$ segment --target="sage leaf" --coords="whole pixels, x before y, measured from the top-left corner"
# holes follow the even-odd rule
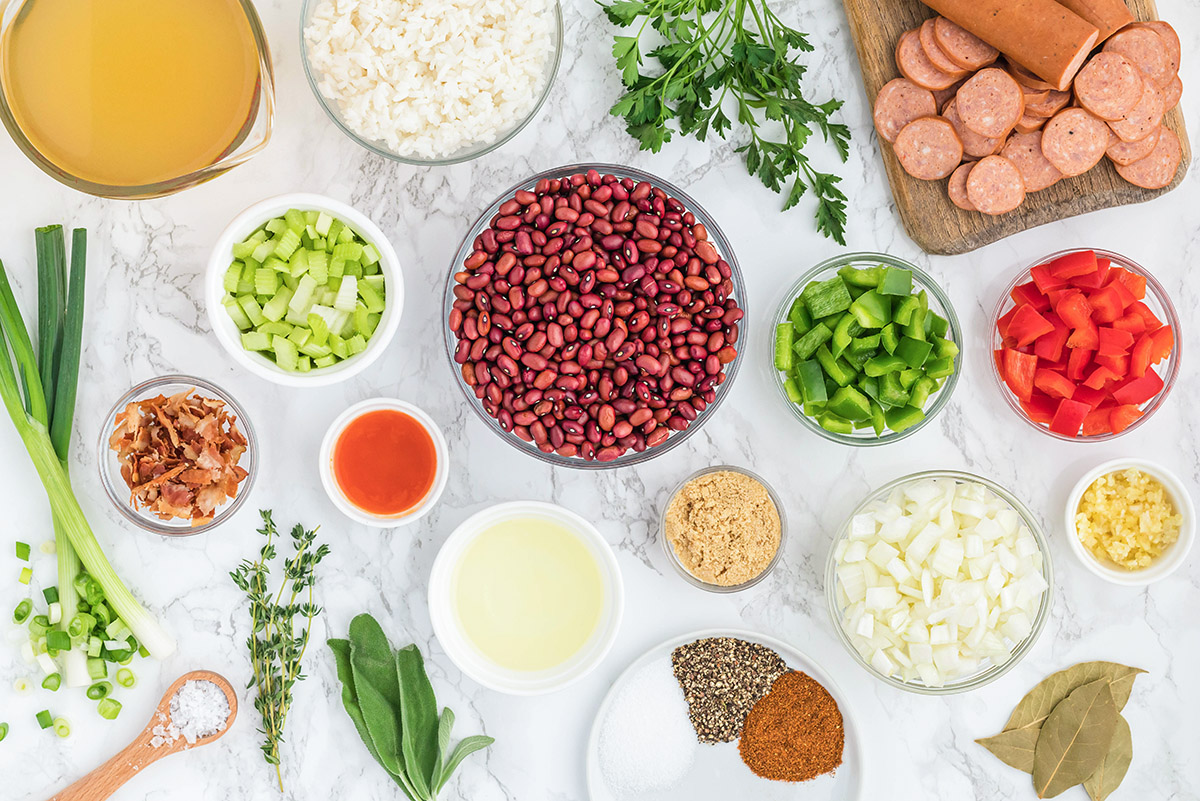
[[[1033,773],[1035,748],[1041,729],[1029,728],[1021,728],[1002,732],[992,737],[977,739],[976,742],[984,747],[1006,764],[1027,773]]]
[[[437,791],[441,791],[457,767],[467,756],[489,746],[494,742],[494,738],[478,735],[474,735],[465,738],[459,742],[449,759],[440,781]]]
[[[1086,684],[1102,679],[1109,679],[1117,712],[1123,709],[1131,694],[1134,679],[1145,670],[1105,661],[1093,661],[1078,664],[1050,675],[1038,684],[1019,702],[1004,727],[1005,731],[1026,727],[1039,728],[1057,705],[1073,691]]]
[[[1118,715],[1117,724],[1109,749],[1100,767],[1085,780],[1083,785],[1092,801],[1104,801],[1122,782],[1132,761],[1133,751],[1133,744],[1130,726],[1123,716]]]
[[[438,734],[439,724],[435,694],[426,673],[421,653],[414,644],[396,651],[395,662],[399,685],[402,753],[408,777],[419,793],[426,797],[431,797],[437,792],[434,783],[438,756]]]
[[[436,771],[429,785],[436,790],[440,787],[446,761],[449,755],[450,739],[455,719],[453,712],[448,707],[443,709],[442,714],[439,720],[437,736],[438,740],[438,755]]]
[[[355,687],[367,730],[375,747],[379,763],[392,775],[401,775],[404,771],[401,753],[400,695],[396,664],[386,637],[378,623],[368,615],[358,615],[351,621],[350,630],[351,665]]]
[[[1067,789],[1084,781],[1099,768],[1109,750],[1117,724],[1118,714],[1109,679],[1103,678],[1077,688],[1053,709],[1042,726],[1035,748],[1033,775],[1033,783],[1039,798],[1055,797]]]

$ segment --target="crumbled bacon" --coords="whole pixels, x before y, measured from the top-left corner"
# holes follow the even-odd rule
[[[118,454],[123,478],[131,490],[131,505],[135,508],[145,508],[163,520],[186,519],[195,527],[212,521],[219,506],[236,496],[238,484],[248,476],[247,471],[238,465],[248,443],[238,428],[236,416],[227,413],[224,401],[202,397],[190,389],[168,397],[162,395],[128,404],[116,417],[109,445]]]

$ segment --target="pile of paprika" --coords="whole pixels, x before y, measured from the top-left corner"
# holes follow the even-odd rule
[[[771,780],[800,782],[831,772],[841,765],[845,738],[842,716],[836,701],[820,683],[802,672],[789,671],[776,680],[768,694],[758,701],[746,717],[739,746],[741,756],[746,765],[758,776]]]

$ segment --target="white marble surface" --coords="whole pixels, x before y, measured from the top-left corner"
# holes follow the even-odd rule
[[[556,165],[594,158],[640,166],[680,183],[710,210],[731,237],[749,281],[752,366],[767,359],[765,320],[798,272],[842,249],[814,234],[807,209],[780,215],[776,198],[747,177],[730,144],[673,143],[657,156],[642,154],[606,110],[618,90],[608,51],[612,29],[588,0],[567,1],[567,53],[558,82],[541,117],[507,146],[473,164],[431,170],[397,166],[358,149],[327,121],[305,84],[298,58],[298,14],[294,0],[259,2],[276,55],[279,113],[274,142],[257,160],[212,183],[167,200],[121,204],[78,195],[45,177],[0,136],[0,257],[15,276],[27,310],[34,300],[32,227],[60,220],[92,231],[88,321],[73,460],[75,486],[114,564],[179,639],[180,652],[161,666],[143,663],[140,683],[117,722],[101,722],[84,703],[44,693],[17,697],[11,680],[28,672],[13,647],[0,648],[0,717],[14,728],[0,748],[0,797],[36,801],[87,772],[139,731],[165,684],[189,668],[214,668],[240,684],[247,675],[247,612],[226,573],[258,547],[257,508],[271,507],[280,523],[320,524],[334,551],[321,572],[316,640],[344,633],[352,615],[369,609],[399,644],[414,640],[424,649],[439,698],[458,712],[461,733],[484,731],[498,740],[485,758],[471,757],[447,794],[476,801],[583,801],[584,742],[600,698],[617,674],[649,646],[688,631],[717,626],[741,626],[785,638],[835,674],[867,736],[867,799],[1032,799],[1028,778],[1000,764],[972,742],[999,729],[1018,698],[1042,676],[1078,661],[1103,657],[1145,667],[1127,710],[1137,744],[1133,766],[1117,800],[1200,799],[1200,690],[1193,677],[1200,654],[1200,554],[1172,578],[1146,590],[1112,588],[1084,570],[1068,550],[1061,522],[1067,490],[1086,469],[1110,456],[1144,454],[1175,468],[1194,489],[1200,476],[1196,358],[1199,292],[1188,276],[1200,253],[1200,172],[1194,170],[1180,190],[1149,205],[1102,212],[1026,232],[965,257],[930,259],[905,236],[891,205],[843,12],[837,0],[781,3],[783,16],[814,34],[813,90],[847,98],[844,116],[856,135],[844,186],[852,201],[849,245],[910,258],[942,279],[968,332],[966,373],[941,418],[901,446],[856,450],[831,445],[800,429],[783,406],[763,369],[748,365],[716,419],[686,445],[639,468],[587,474],[549,468],[501,443],[463,404],[444,355],[438,310],[448,262],[466,226],[496,193],[522,176]],[[968,468],[997,480],[1026,500],[1048,528],[1056,571],[1052,618],[1030,656],[1007,676],[981,691],[941,700],[888,689],[856,666],[834,637],[821,589],[824,563],[833,531],[867,491],[906,472],[935,467]],[[219,350],[202,309],[201,273],[211,244],[230,217],[254,200],[298,189],[345,199],[373,217],[392,238],[405,266],[409,301],[394,344],[366,375],[334,388],[294,392],[269,385],[232,366]],[[439,544],[454,526],[484,505],[519,497],[553,500],[594,519],[617,550],[628,593],[627,620],[612,654],[588,680],[550,697],[521,700],[486,691],[458,673],[431,635],[424,585]],[[1080,245],[1112,248],[1154,269],[1184,316],[1185,371],[1169,402],[1146,426],[1110,445],[1062,444],[1033,431],[1012,414],[993,385],[984,344],[987,314],[1014,269],[1051,250]],[[263,445],[263,469],[247,505],[235,519],[209,536],[172,542],[127,529],[100,490],[94,458],[105,409],[132,384],[174,370],[224,384],[246,405]],[[318,440],[333,417],[353,401],[382,394],[417,402],[440,420],[455,468],[439,508],[413,528],[378,532],[344,520],[317,487]],[[653,529],[670,484],[697,468],[722,461],[751,466],[784,493],[792,529],[784,562],[770,579],[740,596],[715,596],[684,585],[665,562]],[[309,653],[309,679],[299,686],[283,756],[287,799],[393,799],[401,796],[363,749],[340,706],[331,658],[320,646]],[[243,717],[220,743],[147,770],[114,799],[275,799],[274,772],[261,761],[251,700],[243,691]],[[0,425],[0,474],[5,522],[0,528],[0,609],[17,601],[12,540],[41,541],[51,536],[45,499],[10,425]],[[1162,13],[1179,27],[1189,55],[1200,45],[1200,8],[1183,0],[1161,0]],[[33,713],[47,706],[72,718],[75,734],[64,742],[33,728]],[[1191,123],[1198,105],[1189,91],[1183,103]],[[830,167],[832,155],[817,145],[812,153]]]

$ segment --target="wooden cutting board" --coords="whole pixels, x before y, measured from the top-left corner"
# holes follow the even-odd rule
[[[1192,156],[1180,106],[1167,114],[1165,123],[1180,136],[1184,156],[1172,185],[1159,190],[1146,190],[1123,181],[1107,159],[1086,174],[1063,180],[1049,188],[1029,195],[1021,207],[1009,214],[993,217],[956,208],[946,195],[946,181],[920,181],[904,173],[889,144],[877,139],[900,217],[913,240],[929,254],[949,255],[965,253],[1024,230],[1091,211],[1151,200],[1177,187],[1185,175]],[[934,14],[918,0],[844,0],[870,106],[882,85],[900,75],[894,60],[894,48],[901,34]],[[1126,0],[1135,18],[1145,21],[1159,19],[1154,0]]]

